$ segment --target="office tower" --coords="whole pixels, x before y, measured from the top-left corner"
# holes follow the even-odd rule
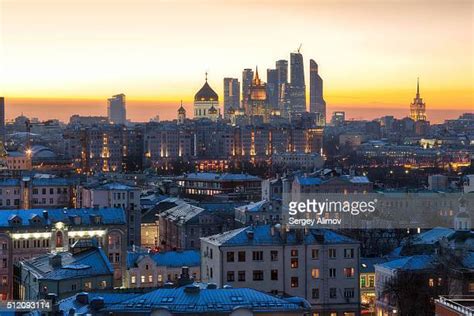
[[[306,111],[306,93],[305,88],[304,69],[303,58],[302,54],[298,52],[296,53],[291,53],[290,56],[291,84],[290,94],[291,104],[291,108],[290,112],[295,113],[301,113]]]
[[[5,99],[4,97],[0,97],[0,140],[3,144],[5,141]]]
[[[277,90],[278,103],[281,114],[284,115],[284,103],[283,86],[288,83],[288,61],[286,60],[280,60],[276,61],[276,67],[278,79],[278,92]]]
[[[415,121],[426,121],[426,106],[423,100],[420,96],[419,87],[419,77],[417,80],[417,92],[415,97],[413,101],[414,102],[410,104],[410,118],[414,120]]]
[[[318,72],[318,65],[312,58],[310,61],[310,112],[319,114],[321,124],[324,125],[326,121],[326,103],[323,98],[323,81]]]
[[[201,89],[195,94],[194,103],[194,118],[207,118],[212,120],[216,120],[220,115],[220,111],[217,93],[212,89],[208,83],[207,76],[206,72],[205,82]]]
[[[240,83],[237,78],[224,78],[224,118],[229,118],[229,112],[231,109],[235,111],[240,108]]]
[[[110,122],[114,124],[124,125],[126,122],[126,102],[125,95],[123,94],[117,94],[119,95],[115,95],[108,99],[108,117]]]
[[[333,117],[332,115],[331,121],[332,125],[337,126],[338,126],[342,125],[345,121],[345,112],[343,111],[335,111],[337,112],[333,112]]]
[[[277,110],[278,108],[278,73],[277,69],[267,69],[267,93],[269,105],[272,110]]]
[[[252,69],[247,68],[243,70],[242,77],[242,108],[245,108],[245,100],[247,99],[250,92],[250,88],[252,84],[253,76],[254,78],[254,73]]]

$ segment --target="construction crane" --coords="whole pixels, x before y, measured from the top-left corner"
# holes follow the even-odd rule
[[[302,46],[302,43],[301,43],[298,48],[297,51],[299,54]]]

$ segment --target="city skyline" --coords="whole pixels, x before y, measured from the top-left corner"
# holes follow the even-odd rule
[[[319,65],[320,74],[324,81],[324,95],[329,111],[354,109],[355,117],[372,118],[371,111],[355,110],[365,108],[388,109],[404,110],[406,114],[415,90],[416,78],[420,77],[422,94],[426,101],[428,114],[432,111],[446,111],[441,117],[456,117],[458,113],[471,111],[473,100],[472,24],[472,3],[460,1],[453,4],[438,2],[409,1],[376,3],[368,1],[357,3],[317,1],[277,2],[271,6],[266,2],[236,1],[224,5],[214,1],[191,2],[181,1],[153,3],[149,1],[132,2],[122,1],[111,6],[109,1],[60,3],[55,1],[38,3],[26,1],[2,2],[2,74],[0,93],[7,98],[7,120],[23,113],[42,119],[55,118],[65,120],[80,107],[95,115],[106,113],[106,98],[119,93],[127,95],[127,112],[133,121],[146,121],[157,114],[164,119],[174,118],[181,99],[190,114],[193,96],[202,84],[205,72],[209,71],[209,83],[221,98],[219,107],[223,107],[223,78],[228,77],[241,79],[242,69],[259,67],[263,75],[267,68],[274,68],[277,60],[290,60],[290,54],[296,51],[301,43],[304,60],[307,101],[309,105],[309,60],[314,59]],[[274,32],[256,32],[252,26],[241,22],[243,17],[271,27]],[[159,21],[152,19],[154,12],[162,17]],[[119,21],[126,17],[126,26]],[[200,19],[211,15],[213,19]]]

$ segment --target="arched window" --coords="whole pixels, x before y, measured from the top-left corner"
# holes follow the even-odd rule
[[[63,247],[63,233],[61,231],[57,231],[56,236],[56,247]]]

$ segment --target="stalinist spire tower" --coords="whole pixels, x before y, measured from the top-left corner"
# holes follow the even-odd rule
[[[417,91],[416,96],[410,106],[410,118],[414,120],[415,121],[426,121],[426,108],[425,104],[420,96],[419,87],[419,78],[417,78]]]

